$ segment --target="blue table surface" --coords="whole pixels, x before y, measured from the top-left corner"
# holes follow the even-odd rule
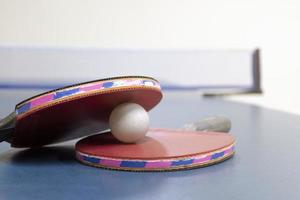
[[[246,104],[236,103],[217,98],[201,98],[200,94],[184,92],[180,93],[167,93],[162,101],[155,109],[150,112],[151,127],[180,128],[184,123],[194,121],[203,117],[214,115],[223,115],[231,118],[233,125],[232,132],[237,140],[236,154],[233,158],[213,166],[191,170],[171,172],[128,172],[108,170],[90,167],[81,164],[76,161],[74,155],[74,141],[69,142],[34,150],[10,148],[7,143],[0,143],[0,199],[201,199],[273,199],[300,199],[300,174],[299,170],[300,158],[298,154],[300,150],[299,142],[300,138],[300,120],[299,116]],[[15,103],[35,93],[35,91],[0,91],[0,116],[4,116],[13,110]]]

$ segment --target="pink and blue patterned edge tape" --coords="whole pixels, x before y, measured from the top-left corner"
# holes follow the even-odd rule
[[[211,163],[218,160],[222,160],[222,158],[226,158],[234,153],[234,145],[225,148],[219,151],[214,152],[209,154],[193,156],[185,159],[179,158],[163,160],[132,160],[116,159],[103,157],[93,156],[82,153],[78,151],[76,153],[76,158],[81,162],[95,166],[118,169],[128,169],[155,170],[166,170],[174,168],[188,168],[194,166],[199,166]]]
[[[61,99],[79,94],[80,94],[97,91],[105,91],[106,89],[126,87],[143,86],[152,87],[160,89],[160,87],[159,83],[155,81],[150,79],[140,78],[131,78],[129,79],[121,79],[102,81],[91,83],[81,85],[56,91],[51,93],[42,95],[28,101],[16,108],[16,115],[20,115],[25,113],[33,108],[49,103],[56,100]]]

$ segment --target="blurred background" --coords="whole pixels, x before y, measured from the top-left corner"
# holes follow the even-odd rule
[[[243,78],[237,82],[241,85],[253,84],[248,80],[252,75],[253,53],[254,49],[260,49],[261,85],[264,94],[230,95],[225,98],[235,101],[250,103],[288,112],[300,114],[300,92],[298,88],[300,84],[299,72],[300,60],[298,55],[300,43],[300,2],[295,0],[276,1],[262,0],[247,0],[243,1],[233,0],[188,0],[184,1],[170,0],[112,0],[108,1],[100,0],[29,0],[25,1],[17,0],[0,0],[0,81],[5,91],[5,83],[14,84],[35,84],[47,78],[47,73],[51,78],[51,71],[63,71],[63,58],[55,61],[58,55],[75,50],[82,56],[87,52],[110,52],[115,51],[128,52],[134,52],[134,58],[139,57],[139,52],[148,52],[146,61],[159,56],[159,52],[169,52],[171,56],[167,56],[168,66],[170,71],[182,70],[183,66],[172,64],[187,60],[185,52],[194,55],[191,63],[187,63],[186,71],[182,76],[178,76],[181,84],[188,83],[198,86],[206,82],[213,85],[218,75],[228,72],[224,84],[231,84],[230,80],[238,74]],[[207,69],[210,75],[194,76],[191,83],[189,77],[197,65],[193,64],[193,58],[196,63],[207,59]],[[20,63],[31,63],[28,59],[32,59],[36,57],[42,65],[28,66]],[[105,73],[112,74],[109,69],[101,67],[99,76],[95,71],[94,75],[102,78]],[[74,69],[84,77],[83,62]],[[34,52],[24,61],[17,56],[27,55],[26,52]],[[184,52],[178,56],[179,62],[170,58],[177,57],[175,52]],[[72,81],[78,76],[74,74],[64,82]],[[221,57],[213,57],[207,52],[216,52]],[[161,77],[167,77],[169,70],[163,70]],[[28,75],[27,71],[36,71],[34,78]],[[86,78],[92,78],[92,69]],[[231,71],[223,66],[232,66]],[[48,61],[54,59],[52,67]],[[141,64],[144,59],[140,59],[137,64]],[[95,58],[99,64],[103,61]],[[162,65],[166,61],[155,63]],[[91,67],[92,60],[87,61]],[[47,51],[52,55],[47,57]],[[109,64],[115,58],[112,56]],[[148,69],[147,74],[152,72],[157,74]],[[39,72],[42,76],[38,80]],[[0,93],[0,98],[5,92]],[[48,63],[42,63],[43,59]]]

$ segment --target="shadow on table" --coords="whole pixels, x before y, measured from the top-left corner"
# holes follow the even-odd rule
[[[28,149],[16,152],[11,157],[11,163],[16,164],[39,164],[37,165],[45,164],[49,165],[50,164],[57,164],[60,162],[68,163],[72,162],[76,162],[75,157],[75,153],[74,147],[70,145],[71,146],[55,146],[38,148],[32,149]]]

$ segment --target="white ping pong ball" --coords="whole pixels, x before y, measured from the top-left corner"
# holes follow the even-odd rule
[[[133,103],[125,103],[119,105],[114,108],[110,115],[109,121],[109,125],[112,133],[115,138],[122,142],[127,143],[132,143],[136,142],[141,139],[144,138],[149,128],[149,117],[147,111],[141,106],[137,104]]]

